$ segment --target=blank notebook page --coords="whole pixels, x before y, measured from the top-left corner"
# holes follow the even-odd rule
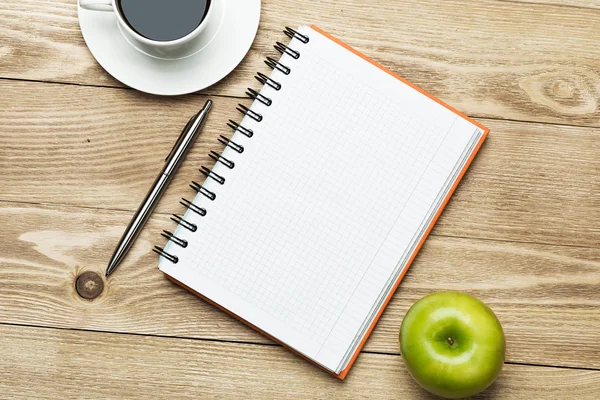
[[[279,91],[265,84],[260,93],[273,101],[269,107],[256,100],[250,109],[264,117],[260,123],[246,115],[240,124],[254,132],[251,139],[236,131],[231,140],[244,146],[243,154],[226,147],[223,156],[236,164],[233,170],[218,162],[212,171],[225,178],[223,186],[209,177],[203,185],[217,195],[213,202],[200,193],[193,202],[208,211],[204,218],[188,210],[185,219],[198,225],[196,233],[179,226],[176,235],[190,242],[186,249],[170,243],[166,250],[180,259],[176,265],[161,258],[160,267],[162,271],[333,372],[338,373],[344,368],[415,249],[426,229],[483,131],[472,123],[311,28],[302,26],[299,31],[311,38],[308,44],[293,38],[289,46],[300,53],[298,60],[284,54],[279,61],[291,69],[289,76],[275,69],[269,77],[282,85]]]

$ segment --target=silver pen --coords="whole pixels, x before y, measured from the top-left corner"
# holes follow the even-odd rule
[[[192,146],[200,132],[206,120],[208,113],[212,106],[212,100],[208,100],[201,111],[189,120],[166,159],[164,167],[129,224],[118,245],[108,265],[106,272],[106,276],[110,275],[124,259],[128,251],[139,234],[158,202],[172,178]]]

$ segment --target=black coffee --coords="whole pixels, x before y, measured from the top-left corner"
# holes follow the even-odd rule
[[[157,41],[171,41],[184,37],[196,29],[204,19],[210,4],[210,0],[119,0],[117,3],[121,13],[128,25],[137,33],[146,38]]]

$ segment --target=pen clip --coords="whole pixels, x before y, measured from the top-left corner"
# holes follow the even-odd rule
[[[197,115],[192,116],[183,129],[173,147],[170,152],[165,159],[165,162],[167,162],[174,152],[179,146],[180,144],[183,140],[187,132],[188,132],[192,125],[194,120],[198,117],[199,114],[195,114]]]

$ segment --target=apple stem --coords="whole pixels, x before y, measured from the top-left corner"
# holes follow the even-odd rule
[[[447,340],[448,344],[451,346],[456,342],[450,337],[448,337]]]

